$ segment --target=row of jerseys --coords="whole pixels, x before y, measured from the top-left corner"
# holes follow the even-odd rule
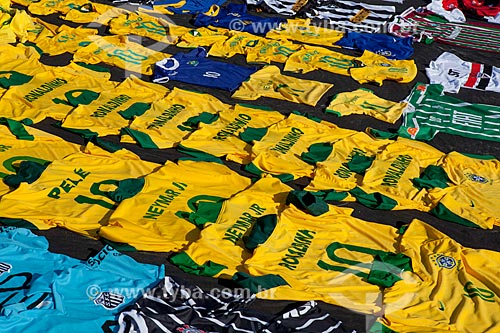
[[[411,7],[395,17],[388,27],[388,32],[394,36],[407,38],[411,37],[416,41],[429,43],[434,41],[459,47],[491,52],[498,52],[497,46],[500,39],[500,27],[496,24],[486,24],[472,21],[460,23],[446,21],[440,16],[427,8],[415,8]],[[69,2],[40,1],[36,2],[18,0],[16,3],[27,7],[30,12],[37,15],[46,15],[59,12],[63,19],[79,23],[103,24],[108,25],[116,17],[115,24],[119,30],[133,31],[133,34],[145,35],[156,40],[170,42],[185,32],[187,28],[177,26],[167,19],[159,19],[144,12],[132,13],[122,8],[81,0]],[[295,20],[288,20],[288,24],[282,25],[280,19],[258,21],[262,18],[247,13],[245,8],[236,6],[223,8],[215,7],[201,16],[200,24],[211,24],[262,35],[268,31],[272,34],[276,31],[287,31],[279,38],[288,38],[287,35],[300,35],[302,39],[307,38],[309,43],[314,40],[321,41],[327,35],[338,35],[340,31],[309,25],[309,21]],[[56,28],[38,19],[28,24],[37,28],[25,29],[21,34],[13,24],[11,28],[8,13],[15,18],[14,11],[10,11],[10,0],[0,4],[4,15],[5,23],[0,30],[7,38],[21,40],[26,33],[37,36],[52,36],[56,34]],[[358,35],[354,34],[355,40],[347,39],[348,44],[356,48],[365,47],[375,41],[371,48],[378,47],[383,54],[390,57],[398,57],[398,53],[405,55],[409,49],[407,43],[397,43],[387,51],[387,45],[392,43],[389,36],[381,34],[370,34],[372,38],[362,37],[362,41],[358,42]],[[339,10],[344,14],[352,10],[361,21],[372,15],[377,19],[380,15],[375,8],[365,8],[366,5],[347,1],[339,5]],[[367,19],[365,24],[372,27],[380,27],[380,22],[375,24]],[[328,39],[318,45],[332,45]],[[133,18],[135,14],[143,17]],[[132,15],[130,19],[122,17]],[[340,22],[337,17],[334,22]],[[436,8],[430,8],[438,12]]]
[[[99,137],[122,134],[122,142],[135,142],[145,148],[176,148],[191,155],[208,157],[214,159],[221,157],[246,165],[246,169],[256,174],[268,173],[286,180],[307,177],[321,183],[317,163],[326,161],[337,141],[357,135],[368,137],[351,143],[350,147],[363,146],[364,140],[369,148],[359,148],[371,158],[380,155],[381,163],[389,157],[384,157],[386,141],[373,141],[366,134],[337,127],[331,123],[294,114],[285,117],[279,112],[246,105],[228,105],[210,95],[175,88],[170,92],[163,86],[142,81],[132,77],[113,88],[111,81],[98,81],[93,77],[78,74],[77,79],[68,71],[79,65],[71,65],[65,70],[41,72],[27,83],[9,88],[0,100],[3,110],[4,121],[18,137],[32,139],[19,122],[28,117],[35,121],[50,117],[61,120],[62,127],[110,149],[108,142]],[[363,89],[336,95],[325,111],[340,115],[363,113],[394,123],[404,111],[405,122],[398,133],[404,138],[429,139],[440,131],[464,135],[467,129],[471,137],[497,139],[498,107],[476,104],[468,104],[452,97],[442,95],[443,86],[418,84],[410,95],[409,102],[391,102],[377,97],[371,91]],[[436,165],[443,155],[440,151],[429,155],[426,150],[433,151],[428,144],[408,140],[403,149],[416,149],[416,155],[428,155],[422,160],[414,158],[415,172],[407,175],[406,181],[396,180],[384,189],[383,180],[362,175],[372,160],[363,162],[364,168],[352,166],[356,181],[347,187],[338,187],[330,182],[326,188],[313,188],[319,190],[351,191],[360,182],[365,186],[363,191],[384,193],[392,203],[388,209],[401,206],[405,209],[429,210],[444,199],[437,196],[422,204],[421,192],[412,184],[412,179],[420,177],[422,171],[430,165]],[[487,173],[472,177],[480,184],[496,185],[496,162],[492,162]],[[472,213],[464,219],[483,227],[491,228],[494,223],[485,221]],[[95,92],[96,82],[109,84],[110,88]],[[290,90],[293,86],[279,90],[291,92],[288,96],[300,97],[299,90]],[[343,155],[340,164],[348,162],[349,151]],[[480,205],[474,204],[469,210],[485,209]],[[455,185],[463,183],[461,178],[453,181]],[[490,206],[489,199],[483,201],[486,207]],[[496,213],[492,212],[486,216],[494,217]],[[399,173],[405,173],[406,165]],[[387,155],[396,158],[399,154]],[[323,177],[330,177],[328,171]],[[470,170],[480,170],[474,166]]]
[[[108,132],[95,130],[101,135],[115,134],[134,117],[144,119],[149,117],[152,122],[158,117],[165,117],[164,98],[175,100],[175,94],[160,84],[146,82],[132,76],[119,83],[109,80],[110,73],[95,71],[96,67],[86,68],[73,62],[66,66],[53,67],[42,64],[33,48],[20,45],[16,46],[4,45],[0,49],[3,61],[0,68],[3,73],[0,82],[3,89],[0,101],[2,108],[0,116],[20,121],[27,118],[36,123],[48,117],[64,121],[64,127],[79,129],[103,119],[103,127],[112,128]],[[278,67],[270,65],[258,70],[254,68],[246,68],[246,72],[238,71],[225,72],[225,66],[242,67],[205,59],[206,51],[200,47],[186,54],[180,53],[175,56],[160,61],[157,66],[157,79],[162,80],[169,79],[232,91],[238,88],[231,96],[241,100],[255,100],[262,96],[310,105],[315,105],[334,85],[282,75]],[[350,74],[361,80],[373,75],[372,67],[350,68]],[[222,103],[214,98],[208,98],[215,103],[205,106],[207,112],[214,113],[221,110]],[[379,56],[366,54],[358,59],[374,60],[373,65],[377,65]],[[397,114],[387,116],[392,123],[398,118]],[[395,74],[383,66],[378,66],[389,75]],[[86,119],[78,124],[77,117]],[[134,96],[130,96],[130,90],[135,90]],[[195,98],[192,103],[200,102],[199,98]],[[158,104],[156,108],[151,104]]]
[[[400,229],[387,225],[364,221],[352,216],[353,209],[333,206],[310,197],[302,191],[293,191],[276,178],[265,177],[252,184],[220,164],[187,161],[167,164],[144,178],[141,197],[124,199],[112,214],[110,222],[84,213],[77,217],[81,206],[105,207],[111,196],[125,198],[140,187],[131,180],[102,180],[91,185],[89,196],[79,194],[86,181],[95,176],[88,167],[91,157],[87,156],[84,161],[75,155],[50,164],[59,167],[66,162],[87,162],[73,169],[73,176],[61,181],[61,172],[57,176],[60,186],[44,190],[45,207],[50,206],[53,212],[59,211],[65,201],[64,216],[76,218],[64,226],[78,232],[88,221],[99,221],[99,235],[122,249],[141,249],[178,252],[169,257],[169,261],[191,274],[229,279],[263,299],[307,301],[314,299],[345,307],[352,310],[381,316],[370,332],[458,332],[496,332],[498,328],[498,311],[500,303],[498,252],[465,247],[424,222],[416,220]],[[53,321],[52,312],[44,313],[47,317],[35,323],[37,313],[28,311],[53,307],[64,308],[65,314],[56,321],[58,325],[64,325],[74,306],[78,306],[78,325],[83,323],[88,315],[96,325],[95,311],[117,310],[126,297],[123,292],[135,295],[127,286],[132,276],[138,283],[133,286],[142,292],[152,281],[161,277],[157,267],[142,268],[129,260],[121,267],[107,269],[107,260],[117,261],[123,257],[108,247],[93,259],[87,261],[86,273],[79,275],[80,265],[68,270],[57,268],[62,275],[53,285],[56,292],[70,292],[70,297],[51,297],[51,289],[45,287],[43,296],[34,292],[24,302],[39,302],[38,306],[14,306],[5,308],[13,311],[4,321],[15,320],[20,325],[31,324],[38,329],[48,320]],[[138,304],[119,316],[119,320],[133,327],[153,327],[164,322],[171,322],[172,306],[166,303],[177,285],[166,279],[165,284],[144,297]],[[29,255],[14,247],[2,269],[12,273],[16,254]],[[192,183],[204,186],[203,191],[191,198],[181,211],[178,200],[193,194]],[[51,267],[36,249],[37,260],[28,260],[23,257],[22,262],[36,262],[46,269]],[[103,156],[96,156],[101,168],[110,172],[114,165],[104,163]],[[51,216],[52,226],[61,225],[62,219],[47,212]],[[36,181],[37,187],[52,186],[42,174],[44,182]],[[26,202],[18,211],[31,208],[29,194]],[[43,288],[46,284],[34,279],[34,287]],[[37,206],[38,218],[43,218],[43,207]],[[121,205],[131,199],[134,206],[126,208]],[[119,277],[120,283],[108,280]],[[182,178],[189,172],[189,181]],[[198,305],[189,300],[187,304]]]
[[[410,209],[428,212],[443,219],[473,227],[490,229],[499,224],[498,178],[500,162],[492,157],[471,157],[455,152],[445,154],[423,143],[401,138],[394,140],[373,138],[364,133],[341,129],[326,123],[319,123],[300,116],[292,115],[267,129],[265,135],[251,146],[230,136],[228,129],[210,134],[211,140],[188,140],[179,150],[194,155],[197,161],[167,162],[164,166],[140,160],[136,155],[123,149],[110,153],[89,144],[85,149],[51,135],[30,128],[34,140],[18,140],[9,135],[6,129],[2,146],[2,196],[0,202],[2,222],[16,225],[20,223],[41,229],[60,226],[90,237],[101,236],[116,242],[127,243],[140,250],[168,251],[180,248],[197,237],[197,226],[216,219],[224,200],[248,188],[252,180],[232,171],[213,155],[209,155],[198,150],[202,145],[227,156],[228,160],[245,163],[245,170],[265,178],[274,174],[275,186],[282,181],[301,176],[311,177],[311,181],[305,189],[303,201],[356,201],[370,208],[385,210],[401,210]],[[246,135],[255,138],[263,133],[251,130]],[[221,143],[220,147],[213,147],[214,141]],[[280,184],[290,192],[291,188]]]
[[[292,328],[298,332],[316,332],[325,331],[343,333],[355,333],[327,313],[323,312],[314,301],[305,302],[274,316],[248,308],[256,297],[241,295],[234,295],[222,290],[219,294],[205,292],[198,287],[166,275],[164,266],[139,263],[108,245],[85,261],[49,251],[49,243],[43,236],[37,236],[24,228],[0,227],[0,234],[0,268],[2,309],[0,313],[0,327],[3,332],[60,332],[64,331],[87,332],[152,332],[156,330],[174,332],[289,332]]]
[[[0,48],[0,53],[5,61],[0,66],[2,73],[0,84],[4,89],[0,102],[2,109],[0,116],[19,121],[29,119],[34,123],[49,117],[62,121],[62,126],[92,136],[127,134],[145,148],[169,148],[176,145],[197,127],[199,123],[211,123],[217,119],[216,113],[233,108],[209,95],[175,89],[171,92],[160,84],[150,83],[131,76],[119,84],[109,80],[109,73],[88,69],[74,63],[60,67],[47,66],[40,63],[37,52],[20,44],[15,47],[6,44]],[[425,85],[417,84],[406,101],[411,105],[383,100],[364,88],[335,95],[327,107],[325,112],[340,115],[363,113],[393,124],[403,115],[403,124],[399,132],[401,136],[430,141],[439,131],[481,139],[498,141],[498,119],[499,107],[492,105],[467,103],[454,97],[444,95],[444,92],[456,92],[461,88],[489,91],[499,91],[499,69],[493,66],[463,61],[453,54],[446,52],[430,64],[427,73],[433,83],[428,90]],[[301,79],[281,74],[278,67],[270,65],[256,71],[252,68],[218,62],[205,58],[206,52],[203,48],[197,48],[188,53],[179,53],[170,58],[160,60],[155,67],[155,76],[158,81],[173,80],[227,90],[236,90],[231,97],[243,100],[254,100],[265,97],[310,105],[315,105],[334,85],[310,80]],[[373,60],[373,66],[349,68],[349,73],[360,81],[375,76],[379,79],[383,78],[381,73],[401,75],[400,71],[390,71],[396,67],[384,67],[382,62],[377,61],[381,56],[366,53],[357,59],[367,63]],[[272,123],[253,124],[253,127],[266,127]],[[229,66],[238,67],[238,70],[226,71]],[[125,137],[124,142],[135,142]],[[204,103],[203,98],[211,102]]]
[[[67,52],[73,53],[73,60],[94,64],[102,62],[130,71],[148,75],[152,73],[154,64],[171,55],[147,48],[129,40],[126,35],[135,34],[187,48],[210,47],[208,55],[227,58],[239,54],[245,54],[249,63],[267,64],[271,62],[285,63],[284,71],[305,73],[319,69],[342,75],[350,75],[360,83],[375,82],[380,85],[386,79],[404,83],[412,81],[416,75],[417,69],[413,60],[394,60],[409,58],[412,54],[411,38],[397,38],[381,34],[376,35],[355,33],[344,34],[337,31],[321,28],[320,32],[303,20],[291,20],[280,30],[269,31],[268,37],[260,37],[250,33],[212,27],[193,29],[168,24],[163,20],[145,14],[135,13],[123,13],[109,21],[111,36],[99,36],[96,29],[79,27],[74,29],[64,25],[57,28],[44,25],[39,21],[31,21],[25,12],[18,11],[13,18],[22,17],[25,22],[15,24],[24,28],[22,34],[17,33],[13,38],[35,43],[42,52],[52,55],[57,55]],[[366,52],[360,57],[351,56],[321,47],[294,43],[292,40],[306,41],[317,44],[332,45],[362,50]],[[211,66],[219,73],[227,64],[222,62],[210,61]],[[35,23],[42,33],[28,35],[25,31],[31,31]],[[4,30],[10,32],[9,25],[5,25]],[[311,38],[314,33],[318,38]]]
[[[335,1],[329,0],[299,1],[253,0],[246,0],[247,5],[263,5],[259,10],[263,9],[273,13],[277,13],[286,16],[295,16],[300,12],[300,16],[315,20],[321,23],[335,27],[335,29],[344,31],[349,30],[353,31],[374,32],[382,30],[384,25],[395,15],[395,7],[381,4],[373,5],[360,2],[345,0]],[[198,14],[196,20],[216,21],[221,20],[233,21],[238,20],[240,24],[247,25],[243,22],[265,22],[270,26],[284,19],[280,17],[269,17],[265,18],[247,13],[245,5],[229,4],[224,7],[220,7],[225,1],[218,0],[208,1],[155,0],[153,6],[154,11],[167,14]]]

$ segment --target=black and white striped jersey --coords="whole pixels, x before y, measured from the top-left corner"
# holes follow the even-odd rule
[[[319,308],[316,302],[312,301],[306,302],[277,316],[254,310],[249,307],[255,297],[246,297],[229,293],[227,288],[219,289],[205,292],[198,287],[175,280],[171,277],[166,277],[160,284],[148,291],[133,305],[119,314],[119,333],[152,333],[156,332],[211,333],[258,333],[305,332],[312,333],[326,332],[337,333],[355,333],[355,331],[346,329],[344,325]]]
[[[284,15],[294,15],[309,1],[305,0],[246,0],[247,4],[252,5],[257,5],[261,6],[266,7],[272,11]]]
[[[327,21],[329,25],[335,29],[343,31],[353,31],[373,33],[378,32],[384,32],[383,26],[391,20],[395,13],[395,7],[388,5],[378,5],[368,4],[346,0],[246,0],[247,4],[252,5],[257,5],[283,15],[295,15],[300,11],[310,18]]]
[[[329,22],[337,30],[343,30],[373,33],[383,31],[384,25],[395,15],[395,7],[387,5],[373,5],[357,2],[345,0],[316,0],[314,5],[309,7],[306,15],[310,18],[325,20]]]

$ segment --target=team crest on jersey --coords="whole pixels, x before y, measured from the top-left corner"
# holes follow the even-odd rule
[[[101,305],[105,308],[109,310],[115,309],[116,308],[121,304],[124,302],[124,297],[123,295],[109,292],[101,292],[98,297],[94,299],[94,303],[97,305]]]
[[[447,269],[451,269],[455,267],[456,267],[457,263],[455,259],[452,257],[441,254],[436,254],[438,255],[432,255],[431,258],[436,263],[438,267]]]
[[[4,274],[5,273],[9,273],[12,268],[12,265],[8,264],[10,263],[0,262],[0,276]]]
[[[186,324],[182,326],[177,328],[176,330],[177,332],[188,333],[206,333],[206,331],[198,329],[189,325],[186,325]]]
[[[196,60],[192,60],[187,62],[188,65],[197,66],[199,63],[200,62]]]
[[[485,184],[489,183],[490,182],[487,178],[480,176],[476,174],[468,173],[463,174],[470,180],[474,182]]]
[[[388,57],[392,55],[392,52],[389,50],[380,50],[375,53],[383,56]],[[382,65],[384,65],[383,63]]]

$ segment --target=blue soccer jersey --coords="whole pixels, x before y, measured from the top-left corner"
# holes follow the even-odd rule
[[[247,80],[257,69],[256,67],[246,67],[207,59],[207,51],[203,48],[199,47],[187,53],[178,53],[172,57],[163,59],[155,64],[153,78],[153,82],[162,83],[171,80],[230,91],[237,89],[243,81]]]
[[[389,59],[396,59],[398,60],[407,59],[413,55],[414,49],[412,45],[413,37],[397,37],[379,33],[361,33],[348,31],[335,45],[345,48],[354,49],[362,51],[367,50],[380,55],[384,56]]]
[[[287,19],[275,17],[263,17],[247,14],[246,4],[235,4],[231,3],[224,7],[215,7],[216,9],[215,15],[210,15],[211,13],[197,15],[193,24],[197,27],[204,27],[211,26],[222,27],[234,30],[246,32],[257,35],[264,35],[271,30],[279,27],[281,23],[285,23]]]

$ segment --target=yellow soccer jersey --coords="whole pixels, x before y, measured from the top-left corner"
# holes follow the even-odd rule
[[[45,53],[52,55],[58,55],[67,52],[74,53],[80,48],[85,46],[92,41],[89,36],[95,36],[98,32],[96,29],[79,27],[73,28],[62,24],[57,30],[57,34],[53,37],[40,40],[36,45]]]
[[[75,23],[92,23],[96,24],[107,25],[111,19],[118,16],[128,12],[128,11],[122,8],[95,2],[86,2],[85,4],[76,6],[74,5],[59,11],[65,15],[60,17],[67,21],[71,21]]]
[[[112,19],[109,23],[109,32],[116,35],[136,35],[146,37],[156,41],[162,42],[168,44],[175,43],[181,35],[183,35],[191,30],[190,28],[176,25],[166,20],[143,13],[137,13],[129,12]]]
[[[184,48],[188,48],[205,47],[210,46],[216,43],[221,43],[226,40],[230,37],[230,32],[228,29],[216,27],[208,26],[210,27],[201,27],[196,29],[192,29],[182,35],[176,45],[178,47]]]
[[[438,230],[418,220],[413,220],[403,235],[400,247],[400,252],[411,258],[413,272],[403,272],[403,280],[396,282],[394,286],[384,290],[384,314],[381,321],[383,325],[399,333],[442,333],[446,332],[467,333],[495,333],[499,331],[500,313],[500,269],[498,263],[500,259],[500,253],[490,250],[466,248]],[[375,332],[390,332],[381,328]]]
[[[16,169],[22,161],[33,161],[44,165],[57,159],[61,159],[70,154],[80,151],[81,146],[66,141],[58,137],[31,127],[25,127],[26,132],[34,137],[31,139],[17,139],[5,126],[0,126],[0,134],[2,138],[2,143],[0,146],[0,179],[6,176],[15,174]],[[0,196],[10,191],[9,187],[4,182],[0,181]]]
[[[12,19],[12,16],[7,12],[0,12],[0,45],[9,45],[9,43],[16,43],[17,41],[17,37],[13,30],[9,26]]]
[[[407,102],[395,102],[383,99],[375,95],[373,91],[365,88],[359,88],[359,89],[349,92],[340,93],[334,96],[327,107],[324,113],[332,113],[340,116],[344,116],[352,114],[363,114],[368,115],[380,120],[394,124],[401,116],[407,105]]]
[[[32,57],[40,59],[40,54],[35,47],[31,46],[27,46],[23,44],[18,44],[15,46],[8,44],[0,45],[0,56],[5,59],[27,59]]]
[[[324,121],[318,122],[296,114],[290,114],[286,119],[271,126],[267,130],[266,134],[259,141],[254,141],[251,151],[252,162],[245,168],[249,171],[256,174],[267,173],[278,176],[285,179],[304,177],[312,177],[314,167],[300,159],[301,154],[307,151],[308,147],[315,143],[333,142],[356,133],[356,131],[340,128],[333,124]]]
[[[373,82],[381,86],[384,80],[391,80],[400,83],[408,83],[414,80],[418,72],[416,65],[414,60],[390,60],[385,57],[366,50],[365,50],[361,57],[356,58],[357,66],[350,69],[349,72],[352,78],[362,84],[364,83]]]
[[[324,48],[315,46],[304,46],[304,48],[293,54],[289,57],[285,64],[284,71],[303,73],[307,73],[312,71],[321,69],[336,74],[345,75],[349,75],[349,69],[355,65],[355,57],[347,55]]]
[[[144,114],[134,119],[130,125],[123,130],[127,135],[122,136],[122,142],[136,142],[144,148],[170,148],[175,146],[196,129],[198,122],[209,122],[214,121],[217,117],[217,113],[228,109],[232,106],[223,103],[216,98],[208,94],[174,88],[166,97],[153,103],[150,109]]]
[[[210,124],[200,124],[200,128],[184,139],[178,147],[182,150],[199,151],[219,157],[226,156],[226,159],[242,164],[248,164],[250,161],[250,154],[251,146],[237,136],[247,128],[265,128],[284,119],[284,115],[277,111],[272,111],[263,107],[237,104],[232,108],[219,113],[219,118],[214,122]]]
[[[264,242],[257,246],[252,255],[243,265],[252,277],[260,277],[263,281],[268,274],[279,275],[284,281],[269,290],[262,290],[255,295],[259,298],[304,301],[314,299],[341,306],[356,311],[367,313],[376,313],[380,311],[379,299],[381,295],[381,288],[367,281],[368,275],[376,256],[394,252],[398,236],[397,229],[390,226],[368,222],[349,216],[353,209],[329,206],[329,211],[319,216],[312,216],[291,205],[281,213],[272,232]]]
[[[48,71],[37,74],[27,83],[17,86],[10,87],[4,94],[0,100],[0,116],[16,120],[31,119],[34,123],[39,122],[48,117],[58,120],[62,120],[73,107],[79,104],[89,103],[98,96],[100,91],[110,89],[116,84],[107,80],[97,79],[87,75],[79,74],[73,70],[72,66],[70,67],[52,68]]]
[[[302,103],[308,105],[314,106],[321,98],[334,84],[296,78],[280,74],[280,70],[277,66],[269,65],[252,74],[248,80],[242,83],[242,85],[233,93],[232,97],[243,100],[255,100],[261,97],[266,97],[284,100],[296,103]]]
[[[58,0],[54,1],[44,0],[38,1],[25,1],[28,2],[22,5],[28,6],[30,13],[37,15],[47,15],[55,13],[65,13],[69,11],[72,7],[85,5],[88,2],[84,0]]]
[[[114,89],[101,92],[97,99],[86,105],[80,105],[75,108],[67,115],[62,124],[63,128],[82,130],[89,130],[101,136],[112,135],[119,135],[121,128],[128,126],[135,116],[140,116],[148,110],[153,102],[162,98],[167,94],[169,90],[161,85],[143,81],[132,75],[121,83]]]
[[[285,40],[274,40],[261,37],[245,32],[230,32],[231,37],[226,40],[220,41],[213,44],[209,51],[209,55],[219,57],[228,58],[238,54],[245,54],[248,63],[269,63],[272,61],[282,63],[284,63],[292,53],[296,52],[301,46]]]
[[[343,32],[318,26],[311,25],[310,19],[288,19],[287,23],[283,24],[278,28],[269,31],[266,35],[267,38],[276,39],[287,39],[309,44],[324,46],[333,46],[344,36]]]
[[[246,49],[246,59],[247,63],[266,63],[277,62],[282,63],[286,62],[289,56],[301,49],[303,45],[296,44],[286,40],[275,40],[263,38],[254,46],[248,46]]]
[[[363,177],[362,172],[355,172],[349,169],[348,163],[352,162],[353,158],[360,157],[374,158],[376,154],[381,152],[386,146],[392,142],[391,140],[382,139],[378,140],[371,137],[363,132],[358,132],[352,135],[334,142],[332,146],[331,153],[322,160],[317,162],[313,179],[305,189],[311,191],[327,190],[348,191],[361,184]]]
[[[429,196],[436,206],[431,212],[435,215],[444,219],[472,226],[490,229],[495,225],[500,225],[500,174],[500,161],[494,158],[475,158],[466,156],[456,152],[452,152],[447,154],[439,164],[444,170],[449,180],[449,187],[430,190]]]
[[[250,185],[250,179],[242,176],[222,164],[210,162],[180,161],[178,163],[168,162],[161,168],[155,172],[145,177],[145,184],[142,190],[134,196],[121,202],[111,217],[109,225],[101,228],[99,235],[111,241],[128,244],[138,250],[155,251],[165,252],[181,250],[185,246],[199,237],[199,229],[196,224],[202,225],[208,222],[215,222],[223,200],[244,189]]]
[[[238,32],[230,31],[228,39],[219,41],[213,44],[209,51],[209,55],[217,57],[229,58],[235,55],[240,54],[246,54],[246,49],[249,47],[254,47],[265,38],[245,32]]]
[[[277,179],[269,177],[260,179],[250,187],[224,201],[221,211],[215,222],[205,227],[200,233],[200,238],[190,245],[185,251],[172,257],[170,261],[185,271],[199,275],[227,278],[231,278],[238,270],[242,270],[242,263],[251,256],[251,252],[245,248],[243,237],[248,236],[257,218],[271,214],[278,214],[284,209],[287,196],[292,189]]]
[[[423,211],[428,211],[432,208],[432,204],[426,197],[426,189],[419,190],[412,182],[412,178],[418,178],[423,171],[430,165],[436,165],[445,154],[425,143],[399,137],[396,141],[388,145],[380,153],[376,155],[372,164],[363,177],[361,185],[349,192],[357,197],[361,203],[365,203],[367,199],[374,195],[384,199],[386,206],[380,206],[379,209],[391,209],[395,210],[408,209],[415,209]]]
[[[23,219],[31,223],[38,229],[47,229],[59,226],[89,237],[97,237],[97,232],[101,226],[106,224],[111,211],[116,208],[116,203],[111,199],[111,195],[122,180],[144,176],[160,166],[154,163],[142,161],[134,154],[124,149],[111,154],[93,147],[95,153],[74,153],[60,160],[53,161],[36,181],[30,184],[22,183],[18,189],[3,196],[0,204],[1,216],[5,218]]]
[[[4,61],[0,62],[0,92],[3,93],[8,87],[21,85],[30,81],[34,75],[44,72],[51,68],[41,63],[38,56],[34,55],[27,57],[12,55],[12,59],[7,52],[3,53],[0,55]],[[11,46],[13,50],[17,48]]]
[[[45,38],[49,38],[55,35],[55,32],[58,26],[51,24],[47,23],[37,18],[30,17],[24,10],[16,10],[15,14],[12,19],[9,25],[9,29],[11,29],[17,37],[19,42],[24,42],[28,41],[31,42],[36,43]]]
[[[73,56],[74,61],[80,61],[85,63],[94,64],[101,62],[121,68],[127,71],[131,71],[148,75],[153,74],[153,67],[156,62],[171,56],[165,53],[155,51],[133,42],[129,41],[126,36],[90,36],[92,40],[90,44],[77,50]]]

